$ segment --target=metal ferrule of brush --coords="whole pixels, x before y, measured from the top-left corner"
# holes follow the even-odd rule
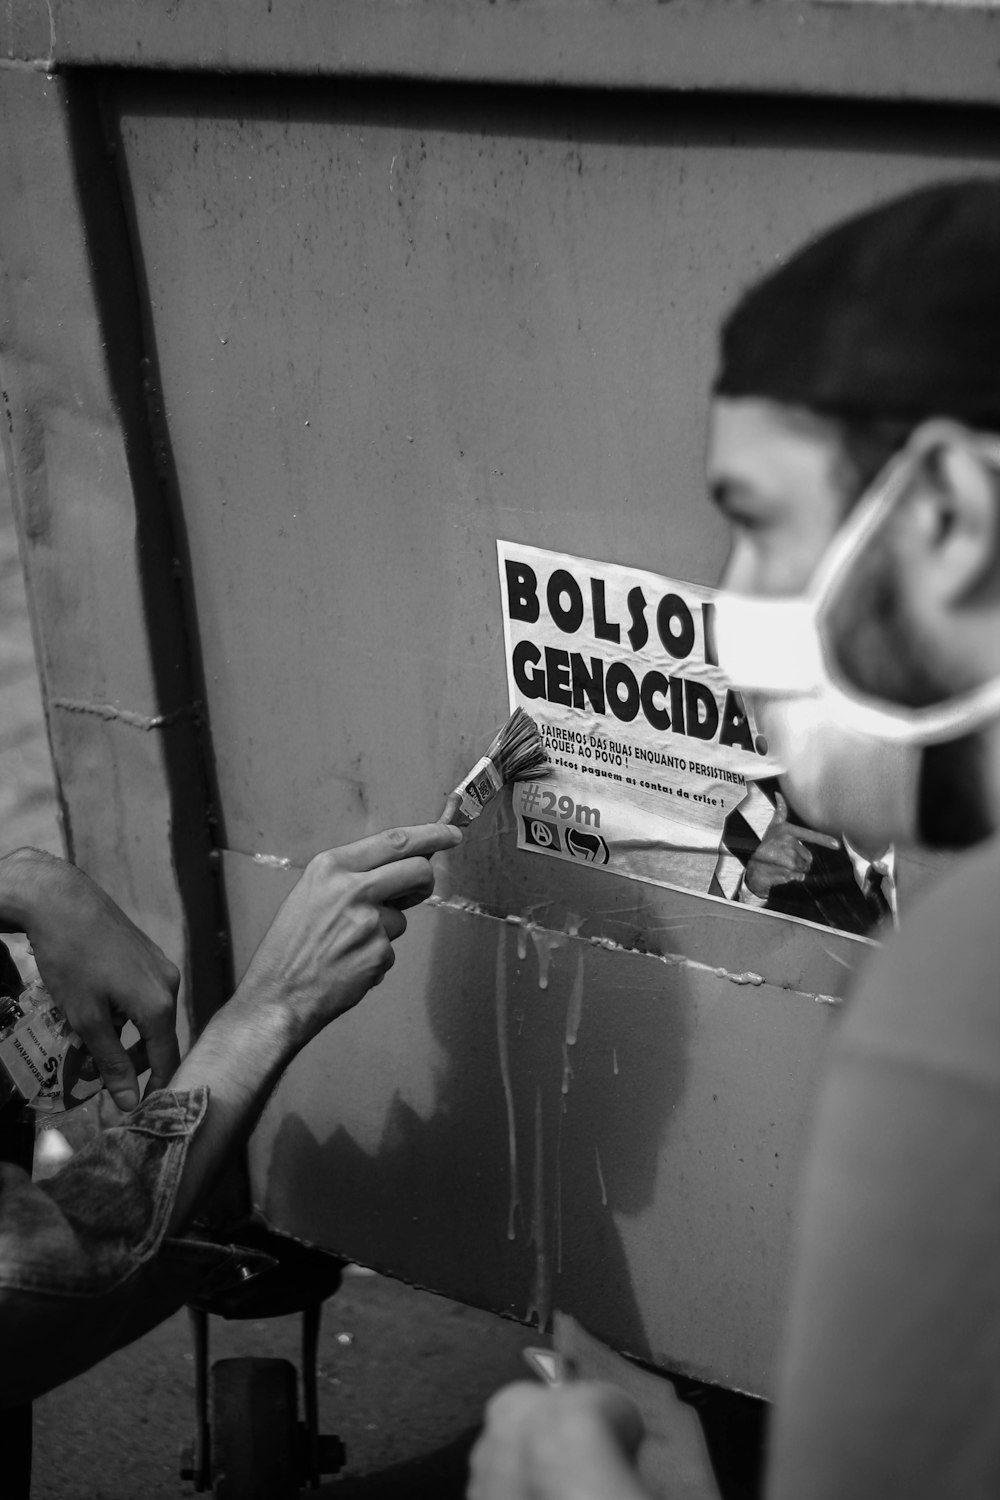
[[[493,800],[503,787],[503,777],[492,760],[485,755],[472,769],[455,790],[453,794],[459,801],[452,820],[459,827],[466,826],[480,816],[484,808]]]

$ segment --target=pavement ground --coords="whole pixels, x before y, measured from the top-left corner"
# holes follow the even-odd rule
[[[341,1290],[325,1304],[318,1364],[321,1432],[338,1434],[347,1445],[348,1467],[318,1490],[301,1492],[334,1500],[456,1500],[465,1493],[466,1454],[485,1401],[497,1386],[527,1373],[518,1351],[540,1337],[519,1326],[376,1275],[347,1273]],[[33,1500],[166,1500],[194,1494],[193,1486],[178,1479],[180,1447],[192,1439],[194,1418],[192,1345],[186,1312],[181,1312],[143,1339],[36,1403]],[[299,1368],[300,1318],[293,1316],[255,1322],[210,1321],[211,1359],[248,1355],[288,1358]]]

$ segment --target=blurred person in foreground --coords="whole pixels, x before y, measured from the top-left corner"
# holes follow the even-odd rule
[[[784,796],[809,823],[867,847],[916,846],[964,850],[940,885],[921,899],[864,969],[833,1044],[797,1210],[793,1283],[778,1382],[767,1485],[770,1500],[937,1500],[1000,1495],[1000,788],[1000,181],[974,180],[919,191],[833,228],[749,291],[725,324],[711,417],[709,491],[733,530],[717,643],[722,667],[744,689],[779,765]],[[583,1383],[552,1391],[520,1384],[495,1397],[473,1461],[473,1500],[628,1500],[648,1493],[634,1466],[642,1428],[635,1408],[613,1387]]]
[[[0,1408],[16,1408],[95,1363],[240,1270],[239,1247],[218,1247],[186,1232],[223,1168],[241,1146],[286,1065],[325,1026],[358,1003],[395,962],[394,943],[406,929],[405,909],[429,897],[435,881],[429,858],[461,841],[457,829],[438,823],[386,831],[314,857],[282,906],[231,1000],[214,1015],[182,1061],[173,1030],[178,971],[96,884],[67,862],[34,850],[19,850],[0,861],[0,928],[28,934],[42,981],[70,1021],[95,1044],[95,1056],[131,1113],[86,1145],[53,1177],[37,1184],[18,1164],[0,1162]],[[119,1057],[118,1029],[126,1016],[137,1022],[150,1053],[152,1090],[139,1104],[137,1086]],[[11,963],[0,943],[0,961]]]

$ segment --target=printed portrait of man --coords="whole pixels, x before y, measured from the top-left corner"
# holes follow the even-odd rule
[[[788,916],[860,936],[873,937],[898,922],[896,854],[892,846],[881,850],[859,850],[847,839],[807,828],[790,811],[774,777],[749,784],[747,794],[725,819],[718,858],[708,893],[757,909]]]

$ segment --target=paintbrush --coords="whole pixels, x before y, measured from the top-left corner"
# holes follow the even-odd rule
[[[551,1388],[560,1388],[575,1379],[576,1371],[574,1363],[555,1350],[538,1347],[527,1347],[522,1349],[522,1356],[535,1375]]]
[[[462,827],[468,826],[498,794],[506,783],[542,777],[551,772],[536,723],[522,708],[518,706],[499,730],[486,752],[448,796],[440,821]]]

